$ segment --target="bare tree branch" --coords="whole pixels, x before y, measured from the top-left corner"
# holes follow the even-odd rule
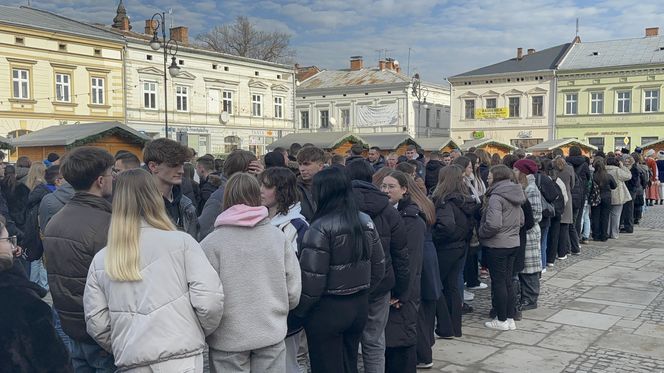
[[[197,36],[196,39],[204,46],[217,51],[230,54],[272,62],[293,63],[296,52],[290,48],[290,41],[291,35],[280,32],[267,32],[258,30],[246,16],[240,16],[236,18],[235,23],[216,26],[208,32]]]

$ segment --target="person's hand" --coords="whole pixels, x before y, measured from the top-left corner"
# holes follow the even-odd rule
[[[250,173],[256,175],[257,175],[263,172],[264,170],[264,166],[260,162],[256,160],[257,161],[251,161],[249,166],[248,169],[248,173]]]
[[[391,298],[389,303],[390,305],[391,306],[397,309],[400,309],[402,305],[402,303],[398,300],[400,299],[392,298]]]
[[[15,246],[13,253],[14,257],[20,257],[23,253],[23,249],[19,246]]]

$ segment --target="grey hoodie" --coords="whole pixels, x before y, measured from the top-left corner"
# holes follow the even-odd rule
[[[502,180],[490,186],[486,193],[487,197],[487,205],[483,210],[480,226],[478,233],[479,239],[482,245],[489,248],[514,248],[520,246],[520,241],[519,232],[524,223],[524,215],[521,206],[527,199],[521,186],[513,183],[509,180]]]
[[[38,213],[40,230],[44,233],[46,226],[53,216],[67,203],[71,200],[75,192],[72,186],[68,182],[64,182],[61,186],[57,188],[54,192],[46,195],[42,200],[40,204]]]

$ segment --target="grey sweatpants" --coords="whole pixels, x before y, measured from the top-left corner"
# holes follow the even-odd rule
[[[247,373],[251,372],[282,373],[286,371],[286,349],[284,340],[276,344],[255,350],[236,352],[232,352],[216,350],[210,347],[210,373]]]

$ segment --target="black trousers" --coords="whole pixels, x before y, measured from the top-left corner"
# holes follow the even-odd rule
[[[479,286],[480,282],[479,277],[479,265],[478,252],[480,249],[479,245],[475,247],[470,247],[466,259],[464,269],[464,281],[468,287],[472,287]]]
[[[443,287],[443,295],[437,304],[446,309],[451,325],[451,330],[438,329],[438,334],[445,337],[449,336],[462,337],[461,327],[462,309],[462,294],[459,293],[459,280],[460,272],[464,266],[464,257],[466,253],[466,248],[455,249],[437,250],[439,270]],[[441,308],[441,316],[445,318],[445,310]]]
[[[574,228],[572,224],[566,224],[560,223],[559,243],[558,248],[557,254],[558,252],[558,257],[562,257],[570,253],[570,230]]]
[[[633,233],[634,227],[634,200],[626,202],[623,206],[621,217],[621,224],[624,230],[628,233]]]
[[[594,240],[602,241],[606,241],[608,238],[608,232],[609,216],[611,208],[611,199],[603,199],[599,205],[591,208],[591,226],[592,236]]]
[[[583,212],[583,208],[578,209],[573,209],[573,223],[570,227],[570,231],[569,235],[570,241],[570,246],[571,252],[576,253],[580,253],[580,241],[579,237],[581,237],[581,225]]]
[[[515,312],[515,294],[513,288],[513,277],[512,273],[518,247],[514,248],[487,248],[486,253],[488,257],[489,265],[489,269],[493,291],[492,292],[492,305],[497,314],[498,320],[504,321],[508,318],[514,318]]]
[[[312,373],[358,373],[357,360],[359,343],[368,315],[368,291],[358,293],[346,296],[323,296],[307,318],[305,325]]]
[[[385,373],[415,373],[417,361],[416,354],[416,347],[414,344],[413,346],[403,347],[386,348],[385,357],[386,355],[385,368],[386,366]]]
[[[418,363],[432,363],[432,347],[435,343],[434,331],[436,311],[436,305],[437,301],[429,300],[421,300],[420,306],[418,312],[417,337],[416,354]]]
[[[552,217],[548,236],[547,251],[547,263],[555,263],[556,258],[558,254],[559,240],[561,226],[560,221],[561,221],[560,217]]]
[[[540,291],[540,272],[532,274],[525,274],[521,273],[519,274],[520,290],[521,304],[537,304],[538,299]]]

